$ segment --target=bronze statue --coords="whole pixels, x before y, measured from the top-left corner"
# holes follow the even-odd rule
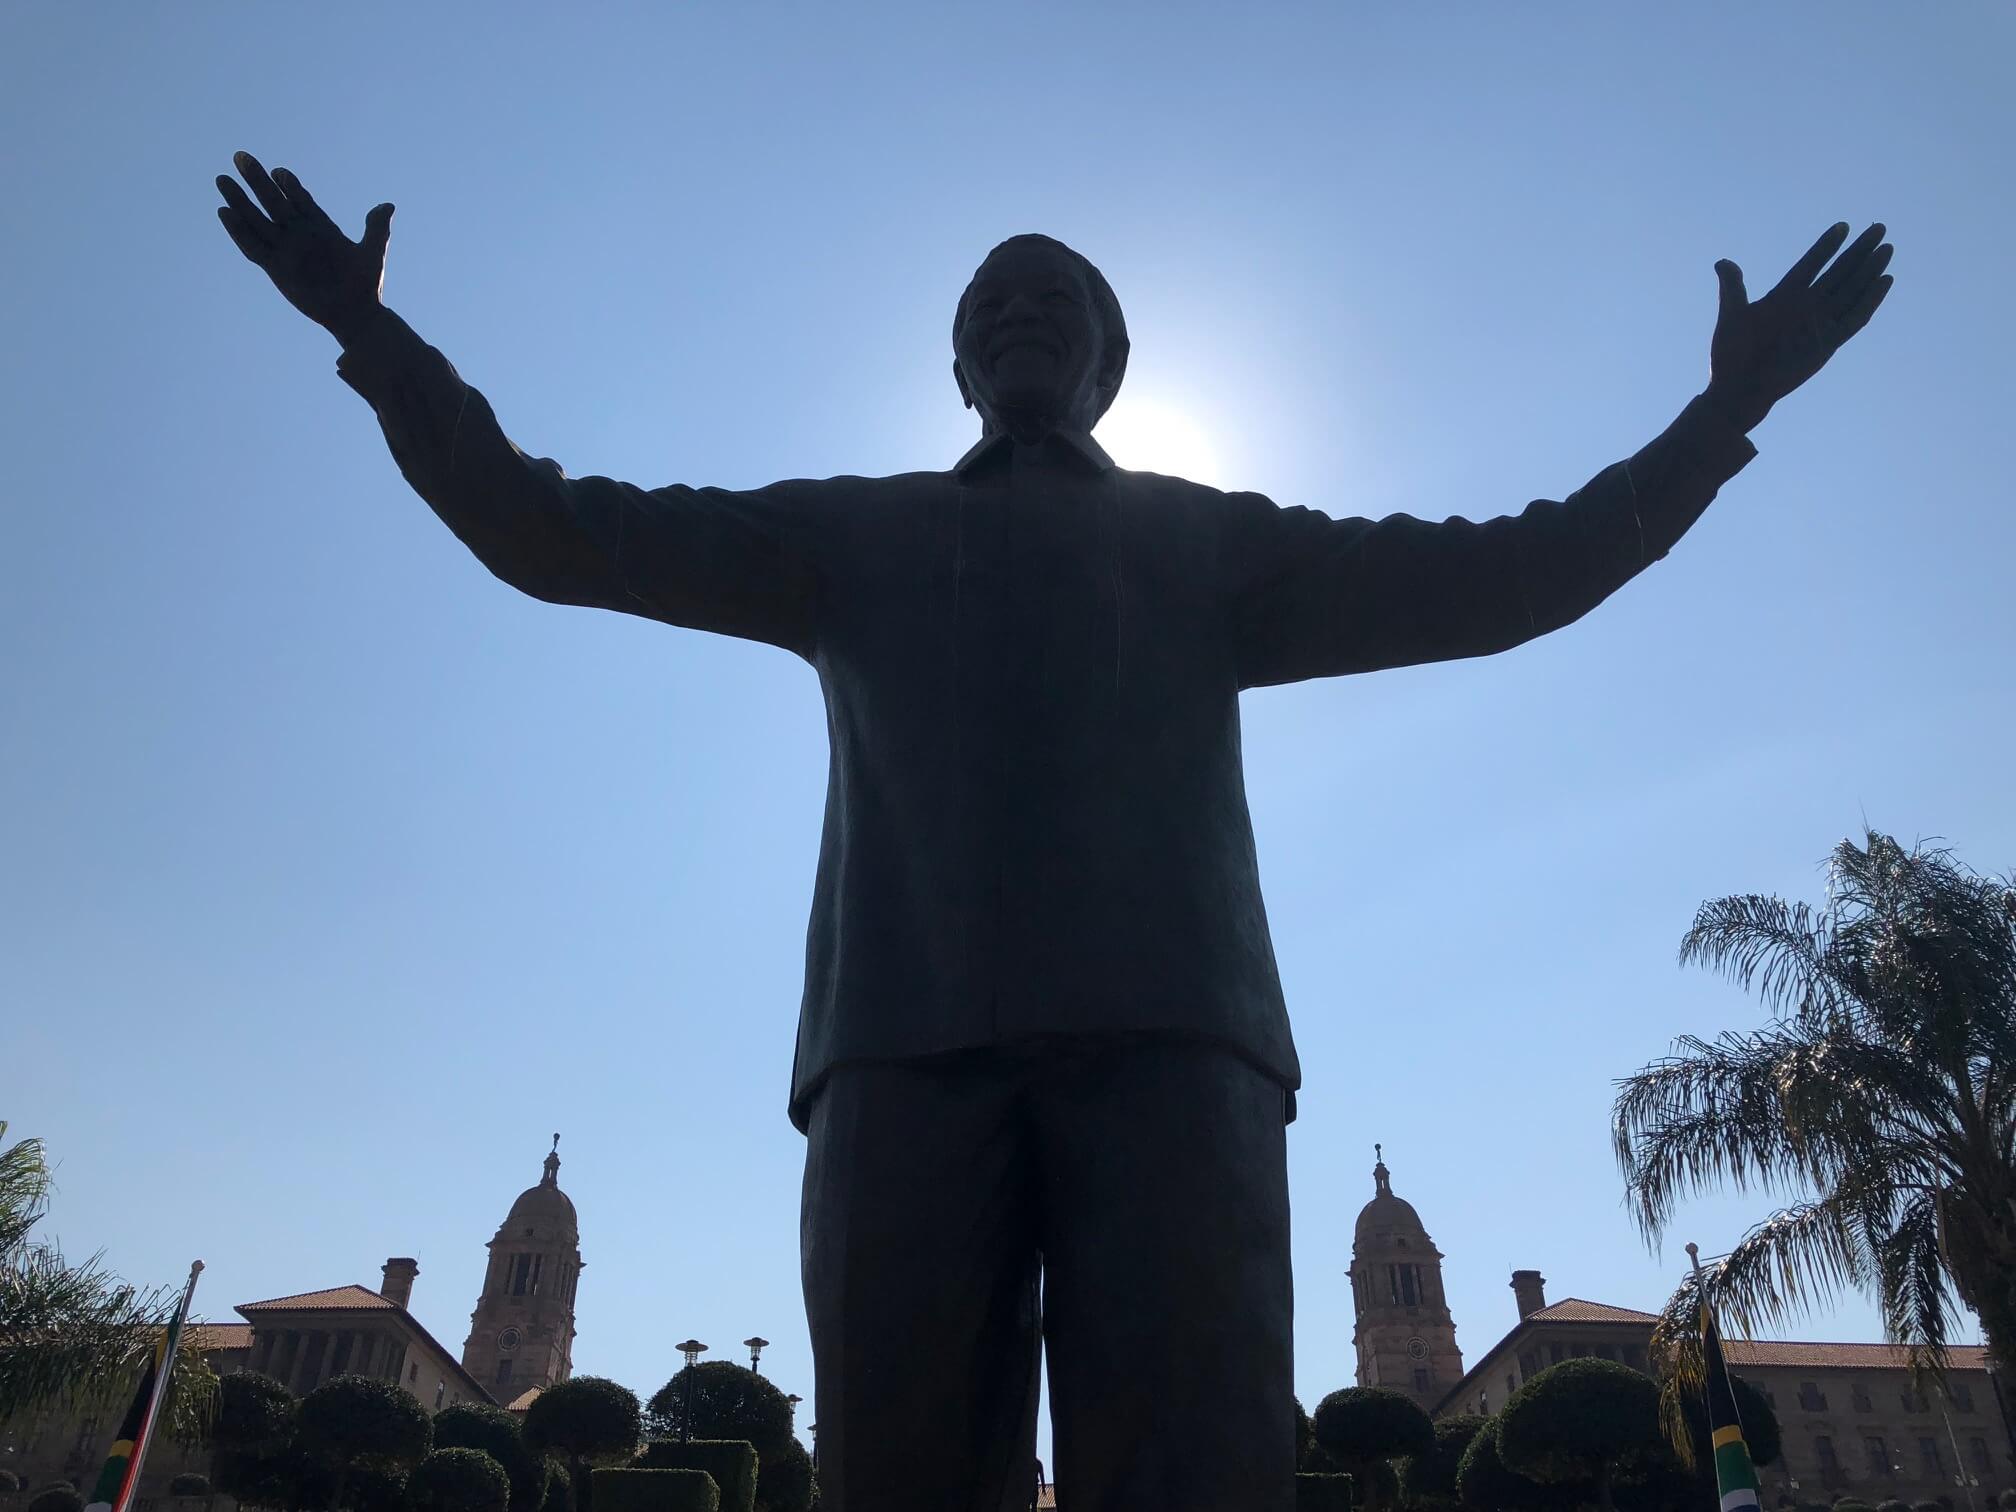
[[[1055,240],[1016,236],[987,255],[954,314],[954,376],[983,433],[949,471],[784,482],[744,492],[575,477],[512,446],[483,398],[379,299],[393,207],[378,205],[353,243],[290,174],[239,154],[219,215],[237,247],[343,346],[338,371],[373,407],[404,477],[496,576],[533,596],[769,642],[811,662],[828,702],[832,763],[789,1111],[809,1137],[802,1224],[803,1277],[816,1362],[823,1503],[834,1512],[1000,1512],[1027,1502],[1040,1334],[1049,1348],[1057,1484],[1072,1512],[1284,1512],[1292,1503],[1291,1300],[1284,1134],[1299,1076],[1261,900],[1240,762],[1238,696],[1245,688],[1498,652],[1576,620],[1671,547],[1754,452],[1745,434],[1867,322],[1891,285],[1882,228],[1833,227],[1758,301],[1725,261],[1708,385],[1661,435],[1569,496],[1490,521],[1340,518],[1113,465],[1091,434],[1121,384],[1129,348],[1120,306],[1097,268]]]

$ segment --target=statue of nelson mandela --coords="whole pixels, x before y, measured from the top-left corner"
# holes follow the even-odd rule
[[[1891,285],[1883,228],[1833,227],[1760,299],[1725,260],[1707,385],[1658,437],[1565,497],[1487,521],[1341,517],[1114,465],[1093,434],[1121,385],[1130,346],[1119,302],[1091,262],[1049,237],[1017,235],[988,253],[957,305],[953,375],[981,435],[948,469],[782,482],[749,491],[575,477],[512,444],[483,397],[379,298],[392,209],[378,205],[352,242],[292,175],[239,154],[219,215],[238,248],[341,344],[340,376],[371,405],[405,479],[493,574],[530,596],[769,643],[811,663],[827,702],[831,767],[788,1109],[808,1138],[801,1227],[804,1289],[815,1358],[822,1504],[832,1512],[1001,1512],[1027,1503],[1040,1352],[1047,1347],[1060,1504],[1076,1512],[1285,1512],[1293,1505],[1292,1307],[1284,1135],[1300,1078],[1260,892],[1241,767],[1238,696],[1246,689],[1501,652],[1576,621],[1672,548],[1754,451],[1746,434],[1867,322]]]

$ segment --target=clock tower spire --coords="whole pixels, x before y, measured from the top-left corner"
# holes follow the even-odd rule
[[[1428,1411],[1463,1377],[1462,1359],[1443,1287],[1440,1255],[1412,1205],[1394,1194],[1381,1146],[1375,1145],[1374,1196],[1357,1217],[1350,1274],[1356,1323],[1357,1385],[1397,1389]]]
[[[521,1192],[489,1245],[489,1265],[462,1356],[463,1367],[503,1406],[525,1393],[569,1378],[572,1370],[571,1348],[575,1333],[575,1290],[581,1265],[576,1207],[558,1185],[560,1162],[556,1132],[538,1184]]]

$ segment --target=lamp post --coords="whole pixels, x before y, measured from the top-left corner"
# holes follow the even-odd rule
[[[750,1352],[750,1367],[753,1373],[760,1374],[760,1354],[763,1348],[767,1347],[770,1341],[757,1336],[748,1339],[743,1342]]]
[[[817,1470],[819,1453],[818,1444],[818,1425],[814,1422],[808,1426],[812,1437],[811,1459],[814,1469]]]
[[[676,1346],[682,1353],[685,1363],[685,1385],[683,1394],[681,1443],[690,1442],[691,1435],[693,1371],[700,1354],[705,1353],[709,1346],[690,1338]]]
[[[800,1395],[793,1393],[787,1395],[786,1399],[792,1410],[794,1420],[795,1422],[795,1411],[796,1407],[803,1399]]]

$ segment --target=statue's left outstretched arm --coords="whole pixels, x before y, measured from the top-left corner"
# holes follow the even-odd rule
[[[1431,523],[1408,516],[1339,520],[1247,494],[1227,498],[1221,542],[1222,593],[1234,632],[1242,687],[1495,653],[1572,623],[1669,550],[1755,452],[1745,434],[1865,326],[1891,287],[1883,225],[1875,224],[1843,251],[1849,227],[1830,227],[1770,292],[1753,302],[1733,261],[1715,265],[1721,291],[1708,386],[1658,438],[1561,501],[1537,500],[1517,516]]]

